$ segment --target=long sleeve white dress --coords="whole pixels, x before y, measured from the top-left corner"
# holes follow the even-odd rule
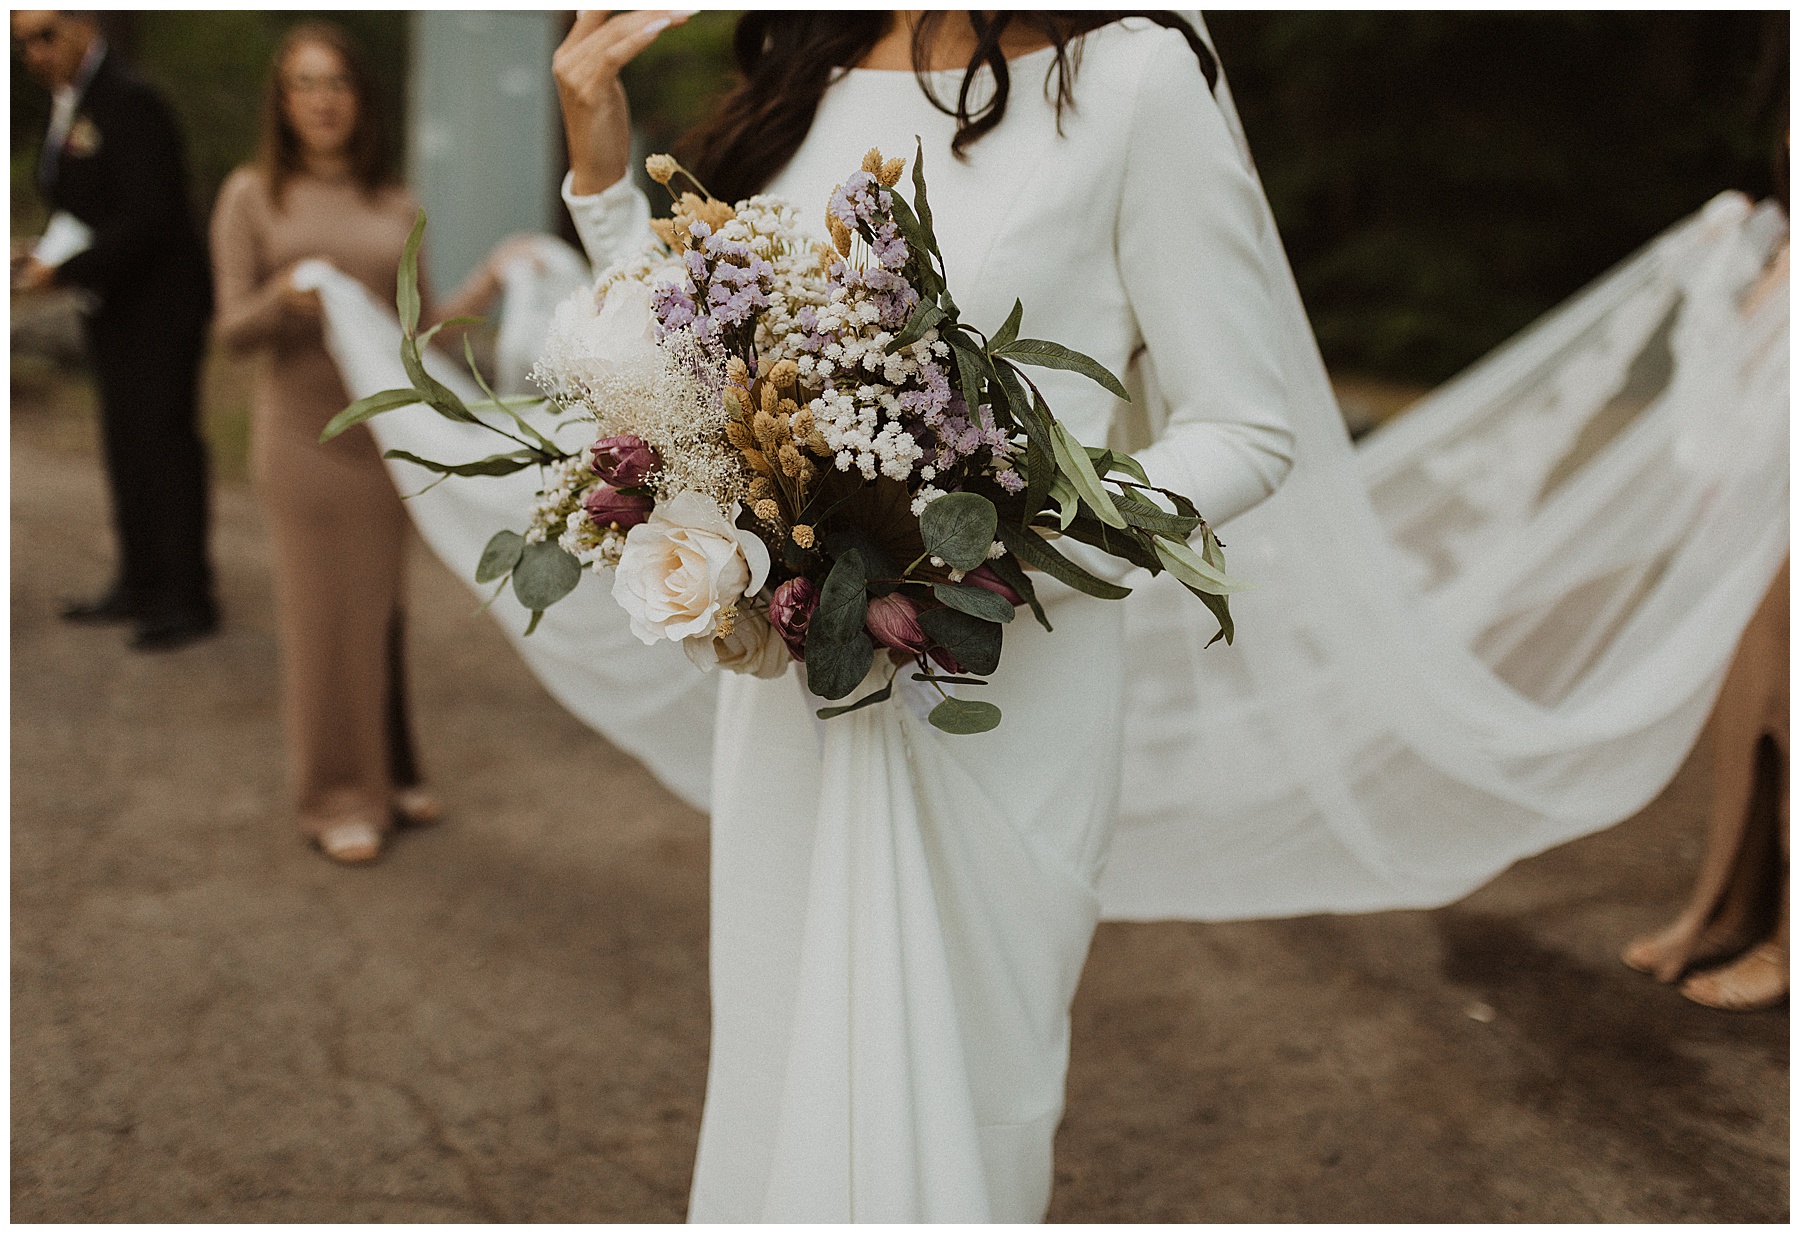
[[[1036,1221],[1050,1199],[1052,1138],[1062,1109],[1071,1001],[1100,907],[1096,890],[1118,801],[1125,645],[1123,608],[1040,580],[1053,632],[1015,622],[986,698],[1006,714],[998,730],[974,737],[942,734],[899,700],[819,724],[795,673],[772,681],[728,675],[720,681],[712,794],[712,1056],[690,1220]],[[1271,494],[1290,459],[1280,333],[1262,254],[1272,226],[1261,193],[1181,35],[1132,19],[1089,35],[1062,125],[1040,86],[1054,58],[1050,49],[1017,59],[1007,117],[959,162],[949,152],[956,121],[930,105],[911,72],[848,70],[828,89],[804,145],[766,191],[795,203],[820,235],[825,202],[871,147],[909,156],[919,136],[949,282],[968,320],[994,329],[1020,297],[1025,335],[1067,343],[1120,373],[1146,348],[1171,399],[1166,429],[1140,457],[1155,482],[1190,495],[1209,518],[1221,522]],[[598,266],[640,247],[646,207],[624,184],[575,206],[584,241]],[[1084,443],[1107,443],[1119,403],[1083,378],[1045,370],[1040,383],[1056,413]],[[952,97],[961,74],[943,74],[941,89]]]

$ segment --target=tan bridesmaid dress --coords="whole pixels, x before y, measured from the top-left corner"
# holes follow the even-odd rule
[[[250,449],[251,480],[267,515],[275,574],[284,728],[291,783],[301,829],[312,839],[340,823],[364,821],[383,834],[396,822],[395,794],[419,784],[405,701],[401,604],[406,515],[368,428],[359,426],[327,443],[318,441],[323,426],[350,401],[323,343],[319,322],[284,303],[282,271],[299,259],[323,257],[391,304],[404,242],[416,215],[417,203],[402,186],[366,194],[356,182],[295,174],[277,206],[260,171],[241,167],[221,187],[212,223],[218,338],[226,347],[256,354]]]

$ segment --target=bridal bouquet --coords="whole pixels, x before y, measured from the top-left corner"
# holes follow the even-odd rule
[[[1155,573],[1167,569],[1211,608],[1227,641],[1233,636],[1221,545],[1187,497],[1154,487],[1130,455],[1082,446],[1055,418],[1025,366],[1073,370],[1128,399],[1118,379],[1095,361],[1055,342],[1018,337],[1022,304],[989,336],[963,320],[946,282],[919,157],[912,163],[910,204],[897,188],[905,163],[872,151],[828,202],[829,244],[802,234],[793,206],[767,195],[729,205],[714,199],[668,155],[648,159],[650,177],[668,187],[680,175],[699,191],[674,192],[673,217],[655,222],[658,246],[610,269],[560,309],[533,377],[557,410],[592,421],[597,440],[578,455],[562,450],[481,382],[489,400],[472,409],[424,370],[415,270],[423,213],[408,243],[399,290],[403,361],[414,388],[385,391],[351,405],[325,430],[328,437],[381,412],[416,403],[505,435],[516,448],[472,463],[446,464],[388,451],[443,475],[504,475],[536,464],[546,474],[526,532],[499,531],[485,548],[476,579],[510,585],[536,621],[590,569],[612,570],[612,591],[642,641],[676,640],[695,663],[773,678],[800,660],[808,689],[825,700],[845,700],[869,677],[879,648],[893,667],[884,684],[851,702],[818,711],[826,718],[887,699],[902,665],[943,696],[928,720],[953,734],[986,731],[1000,722],[999,708],[943,689],[982,686],[1000,662],[1005,627],[1023,605],[1049,630],[1028,569],[1100,598],[1122,598],[1130,590],[1092,575],[1053,545],[1065,535]]]

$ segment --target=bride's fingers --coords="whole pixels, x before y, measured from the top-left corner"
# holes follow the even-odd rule
[[[666,29],[686,22],[695,10],[641,10],[606,19],[608,11],[588,11],[583,13],[553,59],[558,76],[573,85],[587,85],[616,74]]]

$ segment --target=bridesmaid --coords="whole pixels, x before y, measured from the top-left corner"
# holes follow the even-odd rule
[[[291,271],[302,259],[323,258],[392,303],[403,245],[419,209],[410,191],[390,178],[385,138],[369,71],[350,37],[333,25],[296,25],[277,50],[265,105],[258,161],[235,171],[221,189],[211,226],[219,340],[228,348],[257,356],[252,413],[251,474],[268,521],[275,576],[282,683],[282,712],[291,785],[302,831],[330,858],[351,864],[377,858],[392,827],[435,821],[440,806],[422,784],[406,703],[402,594],[405,512],[370,433],[360,426],[322,446],[319,432],[350,401],[323,343],[317,293],[294,288]],[[478,310],[497,293],[502,247],[436,315],[438,320]]]

